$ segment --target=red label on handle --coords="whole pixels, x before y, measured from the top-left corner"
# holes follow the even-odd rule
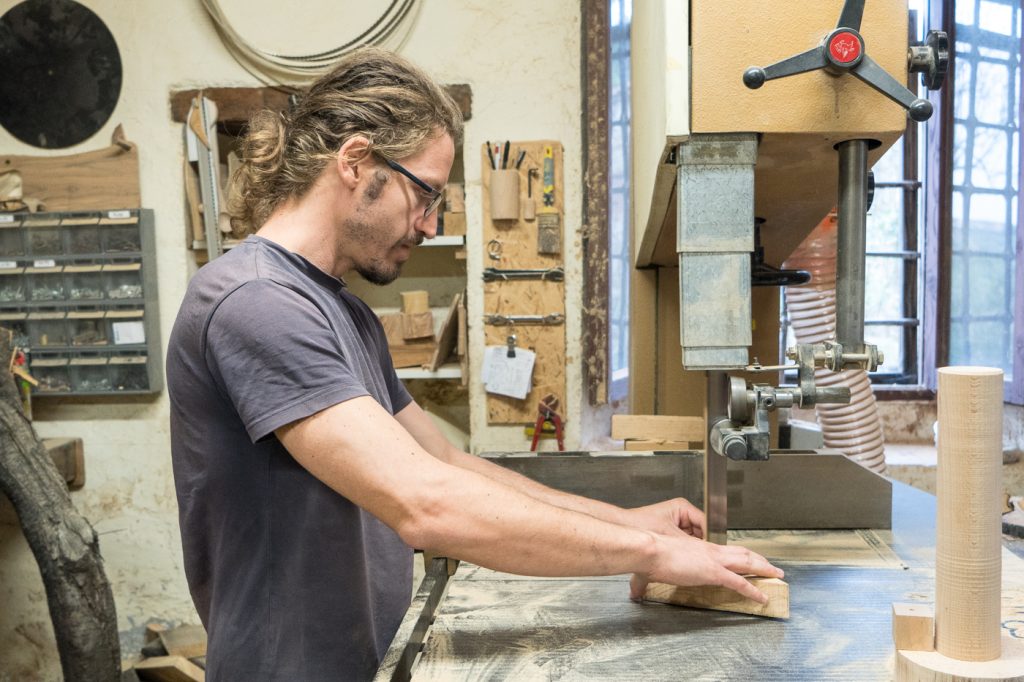
[[[861,45],[859,40],[854,34],[847,32],[843,32],[835,35],[831,40],[829,44],[829,49],[830,53],[835,60],[840,63],[849,63],[854,61],[860,57],[861,53]]]

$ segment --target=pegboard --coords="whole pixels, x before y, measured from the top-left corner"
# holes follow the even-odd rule
[[[565,244],[563,157],[562,145],[555,141],[510,142],[509,168],[513,166],[520,149],[526,152],[519,169],[519,217],[515,220],[492,220],[490,208],[490,184],[492,169],[486,146],[482,148],[483,267],[506,270],[547,269],[562,267]],[[517,347],[532,350],[537,354],[533,375],[533,388],[524,401],[487,393],[487,414],[489,424],[533,424],[537,419],[539,399],[553,393],[565,406],[565,321],[557,325],[522,325],[506,326],[484,325],[486,346],[505,345],[509,334],[517,335]],[[484,283],[484,315],[495,314],[507,316],[565,314],[564,282],[545,280],[509,280]],[[560,253],[538,253],[538,226],[545,213],[557,215],[560,232],[558,239]],[[553,166],[550,206],[544,206],[544,150],[549,148]],[[528,186],[532,188],[532,198],[536,203],[536,219],[525,220],[524,203],[527,199]],[[538,170],[532,180],[528,172],[532,167]]]

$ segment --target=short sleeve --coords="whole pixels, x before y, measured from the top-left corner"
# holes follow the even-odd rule
[[[226,296],[211,316],[204,334],[204,355],[218,388],[231,400],[253,442],[261,440],[280,427],[309,416],[338,403],[371,393],[353,371],[336,332],[331,327],[327,317],[313,301],[292,289],[269,280],[249,281]]]
[[[384,328],[377,316],[367,309],[377,340],[377,346],[380,352],[380,364],[392,406],[393,414],[398,414],[413,400],[403,382],[398,378],[390,352]]]

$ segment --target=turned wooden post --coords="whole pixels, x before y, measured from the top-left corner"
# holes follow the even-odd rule
[[[947,367],[938,369],[938,438],[935,648],[942,655],[962,661],[989,661],[1000,658],[1001,557],[1000,510],[1002,449],[1003,373],[1000,369],[977,367]]]

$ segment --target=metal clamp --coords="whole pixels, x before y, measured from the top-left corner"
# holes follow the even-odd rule
[[[499,326],[526,325],[559,325],[563,323],[565,319],[564,314],[558,313],[543,315],[510,315],[490,314],[484,316],[484,323],[488,325]]]

